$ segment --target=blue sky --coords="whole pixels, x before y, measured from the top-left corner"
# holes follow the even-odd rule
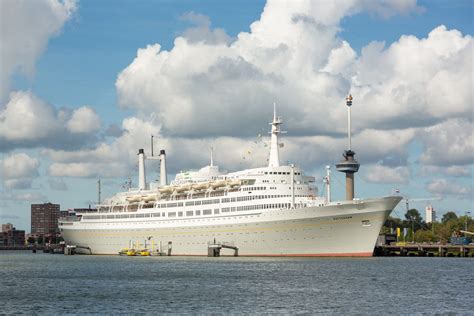
[[[1,4],[2,13],[11,9],[24,26],[3,16],[2,41],[7,46],[13,41],[5,30],[14,30],[14,37],[45,46],[28,57],[20,55],[28,46],[2,58],[1,65],[8,66],[2,77],[11,80],[1,91],[27,93],[28,106],[37,108],[39,115],[50,108],[55,113],[47,117],[56,128],[40,137],[30,121],[24,121],[32,127],[20,136],[0,133],[2,176],[0,222],[13,222],[17,227],[29,230],[29,203],[48,201],[60,203],[62,209],[81,207],[94,202],[96,180],[102,177],[104,195],[114,194],[128,177],[136,178],[134,155],[138,145],[147,146],[150,132],[161,134],[161,144],[169,148],[172,171],[198,167],[206,163],[207,153],[201,146],[217,146],[216,159],[227,170],[265,165],[265,150],[252,144],[271,116],[271,103],[276,99],[289,132],[283,151],[284,159],[301,165],[311,174],[321,178],[326,164],[336,164],[344,148],[344,116],[341,126],[333,128],[339,114],[344,115],[343,96],[349,90],[354,94],[355,147],[362,164],[357,183],[357,195],[362,197],[386,195],[398,187],[408,197],[442,196],[444,200],[432,202],[441,214],[452,209],[461,215],[473,207],[472,190],[473,159],[472,152],[472,90],[461,91],[466,85],[471,88],[472,60],[459,69],[457,65],[466,63],[463,50],[472,51],[473,1],[403,1],[387,1],[380,7],[377,2],[343,1],[341,18],[326,2],[314,2],[307,13],[304,5],[286,3],[288,8],[263,1],[209,1],[69,1],[71,8],[57,12],[56,31],[47,29],[48,5],[33,8],[32,3],[7,1]],[[450,97],[453,103],[427,109],[417,108],[417,100],[430,99],[438,83],[432,78],[450,74],[464,84],[453,85],[452,94],[471,98],[468,103]],[[265,78],[256,80],[253,88],[237,77],[212,84],[215,74],[210,70],[222,67],[247,77],[257,72]],[[287,34],[285,14],[297,17],[304,15],[320,27],[314,31],[308,23]],[[391,94],[406,96],[398,113],[390,103],[378,115],[377,101]],[[274,47],[287,47],[276,54],[291,54],[292,63],[275,59],[280,68],[260,58],[259,52],[274,53]],[[410,83],[410,77],[399,73],[396,65],[404,64],[404,59],[413,59],[414,78],[424,72],[433,74]],[[174,52],[167,60],[176,70],[177,79],[158,66],[165,56],[163,51]],[[8,115],[5,109],[21,105],[5,94],[0,104],[1,118]],[[5,161],[20,154],[25,166],[14,173]],[[334,174],[335,198],[343,198],[343,175]],[[273,75],[286,83],[280,96],[272,86]],[[200,115],[193,119],[179,116],[183,105]],[[138,48],[156,54],[157,60],[137,56]],[[446,159],[441,159],[438,150],[447,144],[452,146]],[[185,69],[198,69],[204,79],[200,84],[192,80],[194,72]],[[383,66],[394,74],[385,77],[371,70]],[[119,163],[115,174],[113,167],[106,172],[114,153]],[[234,157],[251,148],[256,157]],[[22,72],[17,69],[32,63],[34,70]],[[74,117],[74,111],[86,107],[82,116]],[[155,51],[146,45],[161,44],[161,50]],[[437,36],[427,37],[442,24],[446,29],[438,29]],[[84,125],[73,130],[73,118]],[[44,13],[45,19],[28,19],[33,14],[39,16]],[[373,41],[384,42],[383,48],[375,48]],[[237,36],[242,32],[250,36],[246,41]],[[400,39],[407,35],[417,37],[414,41]],[[174,44],[177,38],[185,39],[186,44]],[[302,69],[300,78],[295,77],[295,68]],[[204,87],[215,98],[200,93]],[[156,91],[149,91],[148,82],[153,82]],[[336,101],[341,99],[340,108],[331,108]],[[253,31],[249,25],[260,20],[259,24]],[[304,64],[314,71],[306,75]],[[222,66],[221,60],[232,60],[229,64]],[[137,131],[135,123],[147,127]],[[421,203],[413,206],[423,210],[425,204]],[[449,57],[440,64],[441,54]],[[212,108],[219,105],[228,113]],[[268,15],[261,17],[266,4]],[[317,13],[328,9],[325,17]],[[170,106],[170,100],[182,106]],[[312,92],[317,103],[312,105]],[[228,92],[229,88],[243,92]],[[99,168],[90,167],[96,161]],[[397,214],[405,213],[402,207]]]

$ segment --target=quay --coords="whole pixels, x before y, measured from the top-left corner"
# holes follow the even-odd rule
[[[420,243],[399,243],[401,244],[382,245],[376,246],[374,250],[374,256],[406,256],[429,257],[474,257],[474,244],[466,245],[438,244]]]
[[[45,248],[45,246],[43,245],[35,245],[37,246],[31,245],[17,245],[15,246],[0,246],[0,251],[5,250],[20,250],[22,251],[29,250],[31,251],[35,249],[39,251],[43,251]]]

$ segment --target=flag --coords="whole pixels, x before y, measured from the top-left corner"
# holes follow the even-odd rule
[[[407,228],[404,228],[403,230],[404,234],[402,235],[407,236],[407,232],[408,232]]]
[[[396,228],[397,236],[398,237],[400,237],[400,227],[398,227]]]

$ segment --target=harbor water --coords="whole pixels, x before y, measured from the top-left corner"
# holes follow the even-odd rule
[[[73,256],[56,255],[18,251],[1,251],[0,256],[0,305],[2,314],[116,314],[120,313],[129,314],[141,313],[148,314],[168,313],[187,314],[267,313],[284,314],[430,314],[441,313],[474,314],[473,290],[474,278],[474,261],[470,258],[394,258],[390,257],[370,258],[315,258],[167,257]]]

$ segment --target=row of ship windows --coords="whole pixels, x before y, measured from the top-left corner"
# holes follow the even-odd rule
[[[199,201],[177,202],[156,204],[156,206],[152,203],[142,205],[142,209],[161,208],[170,208],[188,206],[194,206],[216,204],[223,203],[238,202],[254,200],[272,198],[291,197],[291,195],[259,195],[255,196],[245,196],[229,198],[215,199]],[[113,207],[112,212],[121,212],[125,210],[125,206],[121,205],[117,205]],[[136,204],[129,204],[127,210],[130,211],[137,211],[140,205]],[[307,195],[295,195],[295,197],[310,197]],[[106,208],[99,210],[104,212]]]
[[[83,215],[83,219],[89,220],[106,219],[118,219],[139,218],[162,217],[167,217],[171,218],[175,217],[192,216],[196,216],[217,214],[221,213],[219,209],[214,209],[214,213],[211,209],[206,209],[202,210],[191,211],[165,212],[147,213],[129,214],[107,215]],[[269,209],[280,208],[290,208],[291,204],[289,203],[276,203],[272,204],[250,205],[244,206],[232,207],[228,207],[222,208],[222,212],[246,211],[251,210]]]

